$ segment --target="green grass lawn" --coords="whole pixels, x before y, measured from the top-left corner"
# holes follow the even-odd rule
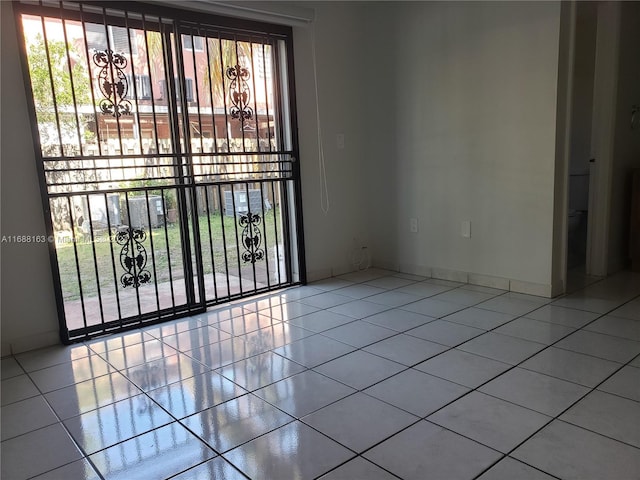
[[[62,242],[56,244],[56,249],[64,300],[75,300],[80,298],[80,287],[85,297],[96,296],[99,284],[100,291],[113,293],[116,287],[121,291],[120,277],[125,271],[120,262],[120,254],[122,247],[106,231],[94,232],[93,242],[90,235],[85,235],[74,242]],[[244,250],[241,242],[242,232],[238,217],[229,217],[216,213],[199,216],[198,220],[204,273],[227,272],[226,265],[232,273],[238,271],[238,247],[241,255]],[[182,238],[181,225],[177,222],[145,231],[147,235],[143,245],[147,253],[147,262],[146,269],[151,273],[151,282],[156,281],[160,283],[173,279],[184,277]],[[279,208],[265,212],[265,218],[258,227],[262,235],[262,247],[265,252],[265,258],[255,264],[273,260],[273,248],[276,243],[276,227],[278,242],[282,244],[283,238]],[[189,228],[189,236],[193,250],[193,229]],[[246,265],[240,257],[240,266]]]

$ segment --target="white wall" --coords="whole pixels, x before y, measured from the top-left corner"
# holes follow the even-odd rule
[[[24,83],[19,57],[11,1],[1,3],[1,98],[1,142],[0,164],[1,184],[1,236],[23,235],[28,236],[46,236],[39,187],[34,157],[30,126],[27,110]],[[58,324],[47,245],[43,243],[5,243],[1,244],[1,287],[0,291],[2,355],[51,344],[58,342]]]
[[[366,44],[363,37],[362,20],[365,9],[359,2],[326,2],[310,3],[304,2],[304,6],[312,6],[315,10],[315,24],[294,29],[294,51],[302,181],[304,226],[307,268],[309,280],[340,274],[353,270],[352,253],[356,246],[368,245],[370,241],[363,212],[373,200],[365,195],[368,175],[368,168],[364,156],[364,144],[369,140],[369,132],[365,131],[367,121],[363,108],[363,90],[367,80],[362,58]],[[329,211],[325,215],[321,203],[321,170],[319,164],[315,88],[313,69],[312,28],[315,31],[318,95],[329,201]],[[344,134],[345,142],[344,149],[337,149],[336,134]]]
[[[316,10],[316,47],[320,112],[323,133],[330,206],[327,216],[320,206],[320,177],[310,31],[308,27],[294,27],[294,41],[307,267],[310,280],[351,270],[353,247],[367,244],[377,265],[445,276],[459,272],[467,280],[545,294],[550,291],[552,240],[556,95],[560,6],[556,3],[449,3],[305,2],[299,4]],[[44,227],[26,109],[9,4],[2,1],[2,234],[44,234]],[[26,246],[2,245],[2,338],[4,354],[9,343],[16,349],[54,342],[57,335],[56,314],[46,247],[34,244]],[[460,222],[471,220],[472,238],[460,237]],[[408,234],[409,217],[419,218],[419,234]],[[345,134],[345,149],[337,150],[335,135]]]
[[[371,42],[368,71],[377,76],[368,92],[369,120],[367,162],[375,166],[371,183],[377,192],[378,207],[371,210],[370,221],[376,232],[391,231],[380,243],[384,248],[376,249],[375,261],[385,265],[397,265],[405,271],[430,272],[489,282],[491,278],[507,279],[510,288],[550,294],[551,278],[556,101],[560,7],[559,3],[464,3],[397,3],[376,4],[369,9],[372,20],[368,38]],[[471,220],[471,238],[461,237],[461,221]],[[409,234],[408,218],[419,218],[419,234]],[[393,148],[378,148],[383,136],[391,142]],[[384,46],[391,35],[394,48],[389,50]],[[377,105],[384,107],[374,116]]]

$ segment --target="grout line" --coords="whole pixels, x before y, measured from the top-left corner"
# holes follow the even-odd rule
[[[307,414],[299,418],[291,415],[284,411],[280,409],[276,406],[258,396],[253,393],[257,390],[272,385],[276,383],[290,378],[295,375],[309,371],[313,371],[313,372],[331,379],[332,380],[337,382],[343,384],[343,383],[324,374],[315,370],[319,366],[343,357],[357,351],[361,351],[375,355],[376,355],[370,352],[366,352],[364,349],[370,346],[375,344],[400,335],[404,334],[408,335],[406,331],[402,332],[398,332],[392,329],[389,329],[394,331],[395,333],[390,336],[380,340],[366,345],[358,348],[351,345],[345,343],[345,345],[356,349],[321,363],[312,367],[308,367],[304,365],[300,364],[304,369],[300,372],[296,373],[262,386],[257,389],[250,391],[241,385],[237,384],[220,373],[221,369],[232,365],[239,362],[244,361],[257,355],[265,354],[270,353],[277,355],[285,359],[294,363],[298,364],[299,363],[275,352],[276,347],[251,355],[247,357],[245,356],[241,359],[222,365],[218,367],[214,368],[198,360],[179,348],[172,347],[168,344],[163,341],[164,337],[155,337],[154,335],[148,334],[152,339],[157,340],[165,346],[171,347],[172,349],[176,351],[176,354],[182,354],[186,356],[192,360],[203,365],[206,369],[205,373],[215,373],[223,378],[232,382],[242,389],[243,391],[247,391],[249,393],[244,393],[219,404],[207,408],[213,408],[217,406],[227,402],[232,401],[246,395],[253,395],[258,398],[277,409],[292,417],[295,420],[292,420],[263,434],[253,438],[242,444],[243,445],[274,431],[283,426],[288,425],[294,421],[298,421],[333,441],[339,443],[334,439],[317,430],[311,426],[302,421],[301,419],[312,413]],[[453,403],[472,392],[477,391],[483,386],[495,379],[521,365],[525,362],[539,353],[555,345],[567,337],[580,330],[584,330],[588,332],[605,335],[615,338],[626,338],[624,337],[619,337],[615,335],[605,334],[607,333],[593,332],[584,328],[606,315],[610,315],[613,311],[634,300],[639,297],[636,296],[621,304],[617,306],[606,313],[593,312],[577,309],[570,307],[558,306],[562,308],[566,308],[587,313],[593,313],[599,315],[595,318],[589,322],[578,328],[572,327],[568,328],[575,328],[573,331],[562,337],[550,344],[549,344],[539,351],[533,354],[516,364],[512,365],[508,369],[493,377],[483,383],[472,389],[443,406],[424,417],[417,417],[416,415],[417,420],[401,430],[389,436],[372,446],[360,453],[344,462],[328,471],[321,474],[324,475],[330,471],[332,471],[349,462],[356,458],[362,458],[366,461],[370,462],[386,471],[388,471],[371,461],[366,459],[362,456],[364,453],[386,441],[392,437],[409,428],[417,424],[421,421],[427,421],[432,424],[458,435],[480,444],[483,445],[483,444],[477,441],[446,428],[429,421],[427,418],[438,411]],[[379,401],[382,401],[397,408],[402,411],[406,411],[380,399],[373,397],[365,392],[363,391],[373,386],[387,380],[401,373],[414,368],[414,367],[437,356],[452,350],[461,345],[473,339],[481,336],[488,332],[492,332],[496,329],[502,326],[512,322],[520,318],[525,317],[534,311],[544,307],[552,303],[546,303],[536,308],[531,311],[524,314],[516,317],[504,323],[497,326],[492,329],[484,331],[475,337],[466,340],[457,345],[452,347],[447,345],[442,345],[448,347],[446,350],[438,354],[432,356],[425,360],[419,362],[414,365],[407,367],[407,366],[394,361],[380,355],[377,356],[384,359],[398,364],[405,368],[397,372],[390,376],[378,381],[373,384],[361,389],[355,389],[355,391],[346,396],[341,398],[322,407],[314,411],[315,412],[326,407],[356,394],[360,392],[372,397]],[[559,417],[587,396],[596,391],[598,387],[615,375],[624,368],[628,366],[632,366],[631,362],[635,361],[640,355],[640,354],[634,357],[630,360],[623,364],[622,364],[614,371],[595,386],[593,387],[586,387],[590,390],[582,396],[568,407],[561,412],[555,416],[548,416],[552,419],[537,430],[523,441],[517,445],[506,454],[503,454],[503,456],[486,469],[479,473],[475,478],[482,474],[491,468],[497,463],[503,459],[507,457],[514,451],[555,420],[560,421]],[[140,388],[125,375],[122,373],[128,368],[133,368],[150,362],[144,362],[140,364],[132,366],[128,366],[122,369],[116,367],[111,364],[103,355],[107,355],[108,357],[108,352],[114,350],[122,349],[133,346],[138,345],[142,345],[146,342],[144,341],[129,345],[124,345],[116,349],[105,349],[105,351],[100,353],[94,350],[90,345],[85,342],[84,345],[87,349],[89,356],[93,354],[98,355],[102,359],[108,364],[115,368],[115,372],[108,372],[111,373],[118,373],[124,376],[127,381],[133,385],[138,389]],[[61,424],[64,429],[78,449],[83,455],[83,458],[87,460],[92,466],[99,476],[103,479],[102,474],[100,474],[82,448],[75,440],[66,426],[59,416],[52,407],[40,389],[33,381],[30,375],[31,372],[25,372],[24,373],[34,385],[38,391],[40,396],[44,399],[48,406],[52,411],[57,419],[59,424]],[[198,438],[200,438],[180,422],[186,418],[192,415],[180,419],[176,417],[171,413],[154,400],[149,394],[152,390],[147,391],[141,390],[141,393],[144,394],[146,398],[154,404],[160,406],[162,410],[167,412],[169,416],[175,420],[175,422],[187,430]],[[466,306],[462,306],[460,310],[464,310],[470,308],[483,308],[477,306],[494,298],[500,297],[511,292],[506,291],[501,294],[493,296],[490,298],[481,302],[478,304]],[[453,286],[449,289],[427,297],[422,298],[415,301],[417,302],[426,299],[451,291],[464,287],[464,286],[468,284],[460,284],[462,285]],[[284,346],[299,340],[303,340],[317,335],[321,335],[325,338],[343,343],[343,342],[321,334],[327,331],[326,329],[324,332],[314,332],[310,335],[286,344],[281,346]],[[606,438],[610,438],[615,441],[628,445],[630,444],[607,436],[580,426],[579,425],[575,425],[577,427],[591,432],[598,435],[602,436]],[[385,288],[386,292],[391,292],[415,283],[420,283],[420,281],[411,281],[413,282],[404,286],[391,289],[386,289]],[[360,318],[356,318],[350,317],[354,319],[353,320],[343,325],[346,325],[358,321],[365,321],[369,317]],[[586,355],[602,360],[607,360],[597,356],[571,350],[567,350],[576,353]],[[163,388],[185,380],[186,379],[180,378],[180,379],[170,383],[166,385],[159,386],[158,388]],[[213,328],[217,328],[201,319],[197,319],[202,325],[200,326],[210,326]],[[388,307],[385,311],[389,311],[395,309],[402,309],[403,305],[395,307],[386,305]],[[47,368],[68,363],[77,359],[73,359],[67,362],[57,363],[56,364],[44,367],[42,368]],[[443,317],[431,319],[423,324],[424,325],[430,323],[436,320],[447,320]],[[286,320],[275,319],[271,317],[273,321],[280,323],[285,322],[289,325],[288,319]],[[260,314],[260,311],[250,311],[245,309],[247,313],[241,315],[243,316],[246,314]],[[524,407],[504,399],[500,399],[500,400],[508,402],[523,408],[535,411],[527,407]],[[221,342],[214,342],[207,345],[196,347],[199,349],[204,348]],[[352,281],[353,285],[364,284],[372,279],[360,282],[353,282]],[[223,459],[229,463],[235,468],[237,469],[237,467],[227,460],[225,456],[220,455]],[[329,309],[334,307],[327,307],[327,308],[316,310],[319,312],[325,311],[329,311]],[[337,289],[331,290],[318,292],[318,294],[332,292]],[[156,430],[172,423],[172,422],[165,425],[162,425],[151,430],[150,431]],[[211,460],[211,459],[205,461],[200,464],[191,467],[190,466],[188,470],[197,466],[205,463]],[[551,375],[548,375],[544,373],[538,372],[537,373],[548,376],[552,378],[558,378]],[[14,355],[13,357],[18,363],[20,367],[24,369],[18,359],[17,360]],[[130,438],[135,438],[141,435],[143,435],[150,432],[145,432]],[[231,334],[233,339],[243,335],[239,335]],[[86,380],[85,381],[95,380],[95,378],[101,378],[99,377],[93,377]],[[54,391],[60,390],[64,388],[68,388],[68,387],[72,385],[65,386],[55,390]],[[364,298],[360,299],[354,299],[351,301],[356,301],[360,300],[365,301]],[[185,332],[177,332],[175,334],[169,335],[171,336],[180,334]],[[627,399],[629,398],[620,396],[614,394],[610,395],[615,395],[621,398]],[[152,361],[162,360],[161,359],[165,358],[164,356],[160,358]],[[238,317],[232,317],[224,320],[230,320]],[[121,442],[118,442],[116,445],[125,441],[129,440],[131,439],[126,439]],[[427,375],[431,375],[431,374],[417,370]],[[486,310],[496,313],[502,313],[490,310]],[[382,328],[388,328],[379,325],[375,325]],[[484,445],[486,447],[495,450],[494,448]],[[300,327],[294,324],[293,325],[298,327],[304,329],[304,327]],[[332,328],[337,328],[343,326],[341,325]],[[286,304],[286,301],[280,304],[282,305]],[[441,378],[436,375],[432,375],[437,378]],[[195,412],[193,415],[200,413],[201,412]],[[464,388],[470,388],[466,386],[462,385]],[[103,406],[113,405],[111,403]],[[444,380],[451,382],[451,380],[443,379]],[[571,422],[564,422],[573,425]],[[43,472],[37,475],[40,475],[47,472]],[[538,470],[536,467],[529,465],[533,468],[535,468]],[[374,314],[383,313],[381,312],[377,312]],[[430,318],[432,317],[425,316],[425,318]],[[191,352],[194,350],[192,349],[187,352]],[[383,276],[377,278],[384,278],[384,274]],[[185,331],[186,332],[193,329],[189,329]],[[569,380],[561,379],[560,380],[567,381]],[[264,297],[261,299],[268,298],[269,297]],[[431,340],[424,339],[423,340],[429,341]],[[496,361],[494,358],[490,360]],[[211,449],[217,453],[215,449]],[[230,449],[226,452],[233,450],[233,449]],[[521,339],[525,340],[532,341],[527,339]],[[184,472],[179,472],[177,475]],[[149,339],[150,342],[154,340]],[[638,448],[632,445],[630,445],[633,447]],[[242,306],[240,303],[240,309]],[[199,328],[198,326],[193,328]],[[247,336],[247,333],[243,334]],[[414,338],[420,338],[419,336]],[[467,352],[465,352],[471,354],[473,353]],[[620,363],[619,361],[614,363]],[[354,388],[348,385],[350,388]],[[234,449],[239,446],[235,446]],[[546,322],[549,323],[554,323],[552,322]],[[256,333],[254,332],[248,332],[251,333]],[[513,337],[516,338],[521,338],[519,337]],[[85,357],[79,357],[82,358],[87,358]],[[269,328],[268,326],[264,328]],[[33,431],[40,430],[37,429]],[[350,448],[349,450],[353,452]],[[49,427],[47,426],[42,428]],[[515,460],[518,461],[522,462],[519,460]],[[568,381],[574,383],[574,382]]]

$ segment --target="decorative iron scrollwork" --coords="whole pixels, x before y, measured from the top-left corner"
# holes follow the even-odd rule
[[[230,114],[233,119],[238,119],[243,123],[253,117],[253,110],[249,105],[251,98],[251,94],[248,82],[250,78],[250,71],[246,68],[238,64],[227,68],[226,75],[231,81],[229,89],[229,98],[232,105],[230,108]]]
[[[137,288],[150,281],[151,275],[149,271],[145,269],[147,261],[147,253],[145,248],[142,243],[146,240],[146,232],[141,229],[127,228],[116,233],[115,238],[116,243],[122,246],[120,254],[120,262],[125,272],[120,278],[120,282],[124,288],[131,286]]]
[[[127,64],[127,60],[125,56],[109,49],[105,51],[96,51],[93,56],[93,60],[96,66],[100,68],[98,75],[98,82],[101,93],[104,97],[99,104],[102,113],[118,117],[131,114],[131,103],[126,98],[128,90],[128,81],[124,71]]]
[[[242,227],[242,242],[245,250],[242,254],[242,258],[245,263],[249,262],[254,263],[263,259],[265,254],[264,250],[261,247],[262,240],[259,226],[262,220],[259,215],[249,212],[240,216],[239,223],[240,227]]]

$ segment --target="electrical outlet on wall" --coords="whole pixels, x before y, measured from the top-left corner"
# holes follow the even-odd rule
[[[471,236],[471,222],[469,221],[463,221],[461,225],[461,235],[465,238],[470,238]]]
[[[340,133],[336,135],[336,143],[337,149],[341,150],[345,148],[345,135],[342,133]]]
[[[409,231],[412,233],[418,233],[419,229],[418,228],[418,219],[416,218],[410,218],[409,221]]]

